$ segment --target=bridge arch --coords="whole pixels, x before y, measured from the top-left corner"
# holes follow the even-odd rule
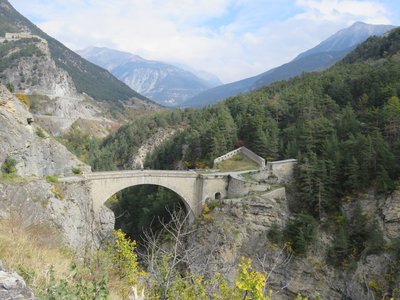
[[[142,171],[99,172],[85,175],[86,178],[90,180],[92,197],[94,208],[98,208],[104,204],[111,196],[124,189],[135,186],[144,185],[155,185],[164,187],[176,193],[182,200],[187,210],[190,214],[191,220],[200,213],[202,208],[202,201],[198,198],[201,193],[201,180],[197,174],[193,172],[144,170]]]

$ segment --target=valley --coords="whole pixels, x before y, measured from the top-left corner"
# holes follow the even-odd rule
[[[400,29],[390,25],[372,25],[356,22],[285,64],[254,77],[229,84],[216,86],[217,79],[209,74],[204,78],[179,67],[108,48],[92,47],[75,53],[37,27],[14,9],[8,1],[0,0],[0,220],[0,299],[243,299],[264,300],[349,299],[353,300],[400,299]]]

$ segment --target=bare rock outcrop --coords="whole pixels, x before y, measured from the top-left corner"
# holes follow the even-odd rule
[[[378,254],[363,254],[357,265],[352,268],[335,268],[327,264],[326,260],[328,248],[332,245],[333,236],[323,230],[319,230],[316,244],[311,247],[306,256],[296,256],[285,250],[288,245],[276,245],[269,240],[268,233],[273,223],[283,226],[291,217],[287,204],[287,200],[283,197],[277,197],[273,193],[267,192],[263,194],[258,193],[235,199],[226,199],[210,213],[209,217],[198,222],[195,232],[188,241],[191,249],[189,267],[191,271],[197,274],[204,274],[208,278],[218,273],[223,274],[233,284],[236,274],[238,265],[242,256],[251,258],[255,269],[268,274],[267,288],[273,290],[273,299],[280,300],[294,299],[298,293],[313,299],[318,294],[324,299],[342,299],[365,300],[377,299],[377,292],[400,286],[399,278],[391,278],[392,282],[388,282],[387,277],[395,262],[394,254],[389,251]],[[378,196],[373,193],[362,195],[342,207],[342,211],[350,217],[357,201],[361,204],[364,213],[379,222],[386,242],[389,246],[391,239],[400,237],[400,192],[396,191],[390,197]]]
[[[0,260],[0,299],[11,299],[16,300],[20,299],[27,300],[39,300],[39,298],[35,297],[31,289],[27,287],[25,282],[23,278],[19,275],[11,270],[5,269]]]
[[[4,162],[7,157],[15,159],[17,163],[16,167],[18,175],[23,176],[38,176],[72,174],[72,168],[78,168],[85,172],[90,172],[90,167],[81,162],[62,145],[49,136],[44,130],[34,123],[29,122],[35,119],[22,102],[15,97],[2,85],[0,85],[0,139],[1,143],[0,152],[0,164]]]
[[[164,142],[173,136],[177,131],[175,128],[160,128],[153,136],[143,143],[141,147],[138,149],[137,153],[133,158],[132,168],[135,169],[139,168],[143,168],[146,157],[153,152],[158,147]]]
[[[23,228],[32,228],[43,225],[54,230],[49,239],[54,239],[54,235],[59,235],[59,241],[51,241],[54,243],[61,242],[70,248],[80,251],[88,248],[93,249],[101,245],[111,237],[114,226],[114,216],[113,212],[105,207],[98,211],[93,209],[93,205],[91,201],[88,188],[84,182],[70,183],[66,185],[59,183],[50,183],[43,180],[24,181],[26,182],[0,182],[0,218],[10,220],[14,223]]]

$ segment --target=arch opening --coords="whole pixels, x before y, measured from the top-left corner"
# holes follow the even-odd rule
[[[162,223],[168,223],[171,219],[171,214],[177,210],[183,210],[185,214],[191,213],[191,209],[183,198],[177,193],[171,189],[160,185],[146,184],[141,184],[122,189],[107,200],[106,205],[114,212],[115,218],[115,228],[123,231],[140,244],[143,240],[143,235],[144,231],[152,230],[154,232],[158,232],[162,227]]]
[[[215,194],[215,198],[214,196],[215,200],[221,200],[221,194],[222,193],[218,192],[216,193]]]

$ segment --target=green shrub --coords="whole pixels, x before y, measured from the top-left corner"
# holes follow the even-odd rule
[[[268,239],[272,242],[276,244],[281,244],[283,241],[284,237],[282,229],[275,223],[271,225],[271,227],[267,234]]]
[[[78,175],[82,174],[82,170],[78,167],[72,167],[72,170],[73,174]]]
[[[29,268],[22,265],[19,265],[17,271],[18,269],[18,274],[23,277],[24,281],[25,279],[26,284],[31,284],[32,282],[35,277],[35,270]]]
[[[214,199],[215,200],[211,200],[209,204],[209,208],[211,211],[215,209],[215,208],[220,206],[221,204],[222,203],[218,200]]]
[[[285,238],[290,242],[293,250],[296,254],[305,255],[309,247],[314,243],[316,238],[318,225],[317,221],[310,215],[302,214],[297,214],[294,220],[290,220],[287,224],[284,231]]]
[[[44,132],[39,126],[36,131],[36,135],[40,138],[44,139],[46,137]]]
[[[53,176],[46,176],[46,181],[50,183],[59,183],[59,181],[57,177]]]
[[[53,266],[50,267],[47,285],[45,290],[40,292],[39,296],[44,299],[107,299],[109,294],[108,283],[109,279],[107,275],[101,274],[94,275],[81,267],[79,267],[75,264],[71,264],[71,273],[72,275],[65,279],[57,280],[55,278],[55,272]]]
[[[10,175],[14,175],[16,172],[17,171],[15,165],[16,167],[16,160],[9,157],[7,157],[1,166],[1,170],[4,176],[4,174]]]
[[[6,87],[12,94],[15,90],[15,88],[13,84],[9,83],[7,83],[6,86]]]

